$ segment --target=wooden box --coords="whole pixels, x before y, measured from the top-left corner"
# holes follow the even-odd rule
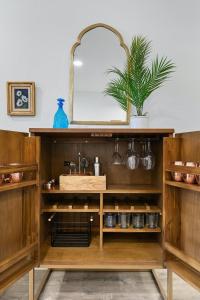
[[[106,176],[95,176],[67,175],[63,174],[59,176],[59,181],[60,189],[63,190],[106,190]]]

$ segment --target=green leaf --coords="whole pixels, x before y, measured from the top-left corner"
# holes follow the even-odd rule
[[[132,41],[130,49],[130,53],[127,60],[127,63],[123,71],[122,71],[117,68],[112,68],[107,72],[116,75],[116,79],[110,81],[106,89],[105,90],[105,94],[112,96],[119,104],[121,108],[127,111],[129,101],[136,109],[138,115],[142,115],[144,103],[151,93],[162,86],[165,81],[169,78],[171,73],[174,72],[175,66],[172,62],[165,57],[163,57],[159,60],[158,56],[153,60],[149,68],[147,64],[148,60],[151,50],[151,42],[146,39],[146,37],[136,36]]]

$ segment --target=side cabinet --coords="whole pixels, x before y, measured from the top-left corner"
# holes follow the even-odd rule
[[[164,247],[166,251],[166,266],[168,270],[168,299],[173,300],[172,277],[173,272],[177,273],[180,277],[189,283],[200,291],[200,205],[200,187],[197,183],[191,184],[183,182],[177,182],[172,180],[171,172],[176,172],[184,174],[200,175],[200,167],[174,166],[172,161],[195,162],[200,162],[200,132],[192,132],[190,133],[177,134],[174,138],[165,138],[164,143],[164,220],[165,225],[164,238],[165,240]]]
[[[200,185],[173,181],[170,172],[175,172],[200,175],[200,167],[173,166],[173,161],[200,161],[200,132],[178,134],[174,137],[170,137],[174,130],[161,129],[153,130],[110,129],[105,130],[79,129],[58,130],[50,129],[32,129],[31,133],[36,135],[31,137],[23,133],[0,130],[0,293],[30,270],[39,265],[51,268],[58,268],[105,270],[130,270],[163,268],[163,248],[166,266],[168,270],[168,299],[173,300],[172,279],[173,271],[196,288],[200,290]],[[57,178],[63,171],[63,162],[68,156],[72,160],[76,160],[77,146],[91,157],[98,155],[103,163],[107,177],[107,189],[103,191],[94,191],[92,201],[91,194],[86,191],[69,191],[61,190],[58,186],[51,190],[44,190],[39,187],[51,178]],[[49,237],[50,230],[47,221],[50,213],[56,214],[65,220],[69,220],[71,214],[85,214],[85,212],[93,214],[96,218],[92,235],[91,247],[84,250],[80,248],[72,251],[70,248],[52,247]],[[157,162],[156,167],[150,171],[138,169],[133,177],[131,171],[121,166],[121,172],[116,173],[116,169],[110,165],[113,151],[113,143],[116,137],[121,137],[123,154],[127,152],[127,139],[136,137],[145,138],[152,137],[152,146]],[[105,228],[103,222],[105,213],[116,211],[114,196],[120,199],[116,212],[143,213],[149,213],[151,210],[160,214],[160,222],[158,228],[151,229],[146,227],[142,229],[128,228]],[[19,182],[10,181],[9,175],[14,173],[23,173],[23,179]],[[82,198],[89,200],[93,206],[89,207],[76,206]],[[127,194],[134,202],[134,206],[124,207]],[[150,204],[141,206],[139,196]],[[74,208],[68,205],[73,198]],[[57,201],[59,205],[55,206],[53,201]],[[79,198],[72,196],[79,193]],[[132,237],[126,239],[127,233]],[[83,252],[86,259],[82,260]]]
[[[26,134],[15,132],[0,130],[0,178],[1,182],[0,187],[0,293],[22,276],[27,272],[34,268],[38,263],[39,255],[39,190],[38,163],[40,140],[38,137],[30,137]],[[19,182],[10,181],[10,174],[19,172],[23,174],[23,179]],[[4,182],[1,181],[4,177]]]

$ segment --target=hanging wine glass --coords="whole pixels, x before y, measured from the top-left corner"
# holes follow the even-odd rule
[[[150,139],[147,139],[147,140],[145,148],[145,153],[142,160],[143,168],[146,170],[152,170],[155,166],[155,157],[153,153],[152,154],[151,145]]]
[[[139,155],[135,149],[135,139],[132,139],[131,143],[129,143],[128,148],[127,156],[127,160],[126,164],[128,169],[133,170],[137,169],[139,165],[139,161],[140,161]]]
[[[122,163],[122,158],[119,152],[119,140],[117,137],[115,140],[114,154],[113,152],[112,159],[112,164],[117,165],[121,165]]]
[[[141,145],[140,160],[142,168],[143,166],[144,168],[146,153],[146,142],[147,141],[144,140],[140,141]]]

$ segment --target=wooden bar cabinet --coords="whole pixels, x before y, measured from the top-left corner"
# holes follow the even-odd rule
[[[171,179],[171,171],[200,174],[200,168],[173,166],[172,162],[176,160],[189,161],[200,161],[200,132],[185,133],[174,135],[173,129],[104,129],[100,128],[54,129],[36,128],[30,130],[30,134],[0,130],[0,175],[23,171],[23,180],[19,183],[6,183],[0,185],[0,288],[1,292],[26,273],[30,271],[30,299],[38,298],[33,293],[33,267],[45,267],[51,269],[84,270],[119,270],[123,271],[150,270],[168,267],[168,294],[166,299],[173,299],[172,286],[172,272],[176,273],[195,287],[200,289],[200,186],[196,184],[188,184],[181,182],[176,182]],[[92,159],[97,155],[100,159],[103,173],[106,174],[107,186],[106,190],[60,190],[58,186],[50,190],[43,189],[45,183],[53,178],[58,179],[61,174],[65,173],[64,161],[75,161],[79,152]],[[83,219],[86,215],[92,216],[93,220],[91,242],[89,247],[51,247],[51,222],[48,221],[56,215],[64,221],[74,222]],[[117,137],[120,142],[120,152],[126,155],[128,139],[136,138],[138,141],[149,138],[156,161],[155,169],[149,171],[139,168],[135,170],[128,170],[124,165],[116,166],[112,164],[112,156],[114,148],[114,142]],[[123,229],[118,227],[112,228],[104,227],[104,214],[113,212],[118,213],[148,213],[155,212],[159,214],[159,226],[153,229],[146,227],[139,229],[131,227]]]

